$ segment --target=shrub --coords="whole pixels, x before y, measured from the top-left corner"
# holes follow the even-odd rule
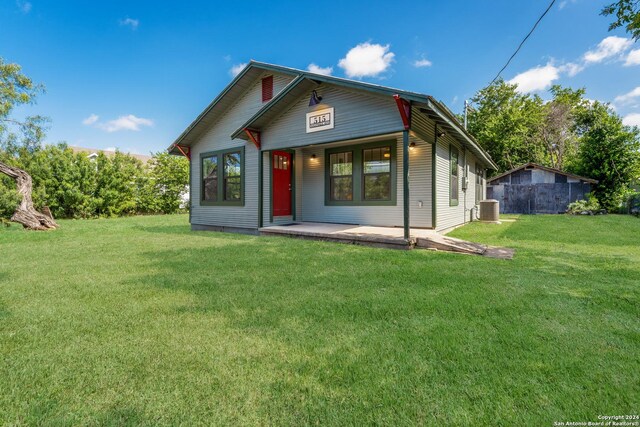
[[[628,202],[628,212],[633,215],[638,216],[640,216],[640,192],[637,192],[629,197]]]
[[[606,211],[602,210],[600,204],[596,198],[593,195],[589,194],[587,196],[587,200],[580,200],[573,202],[568,205],[567,212],[569,214],[577,215],[580,214],[587,214],[592,215],[602,213],[606,213]]]

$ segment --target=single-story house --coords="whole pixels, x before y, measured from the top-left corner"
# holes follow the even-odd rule
[[[169,153],[188,156],[191,167],[191,198],[190,221],[192,229],[257,233],[265,227],[304,222],[394,227],[402,227],[406,239],[414,228],[447,230],[470,221],[473,206],[485,197],[485,172],[497,168],[490,157],[444,105],[427,95],[274,65],[251,61],[168,148]]]
[[[577,200],[585,199],[587,194],[591,191],[591,185],[597,183],[596,180],[572,174],[556,169],[547,167],[534,163],[528,163],[489,179],[487,187],[487,198],[499,200],[500,213],[513,214],[553,214],[566,212],[568,204]]]

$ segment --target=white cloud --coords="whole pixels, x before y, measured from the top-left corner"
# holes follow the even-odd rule
[[[229,71],[232,77],[236,77],[247,65],[247,63],[241,63],[239,64],[233,65]]]
[[[580,72],[585,68],[584,65],[575,63],[567,63],[558,67],[559,71],[565,73],[570,77],[574,76]]]
[[[93,123],[98,128],[110,133],[123,130],[140,131],[142,126],[153,126],[154,122],[152,120],[143,118],[136,117],[135,115],[130,114],[125,116],[121,116],[116,119],[103,123],[97,122],[97,118]],[[90,116],[87,120],[93,117]]]
[[[546,89],[550,87],[555,80],[559,79],[561,70],[550,63],[546,64],[548,65],[535,67],[517,75],[509,81],[509,83],[518,85],[517,90],[521,92],[532,92]]]
[[[315,64],[316,63],[312,63],[308,65],[307,70],[310,72],[323,75],[331,75],[333,71],[333,67],[321,67]]]
[[[577,0],[564,0],[560,2],[558,8],[559,10],[563,10],[568,4],[572,3],[576,3]]]
[[[635,49],[637,50],[631,50],[628,55],[624,64],[625,66],[640,65],[640,49]]]
[[[603,39],[594,50],[590,50],[584,54],[584,59],[586,63],[598,63],[618,55],[627,50],[633,43],[633,41],[627,38],[614,36],[610,36]]]
[[[395,54],[389,51],[390,45],[373,44],[366,42],[358,45],[348,51],[345,57],[340,60],[338,65],[345,70],[346,76],[359,78],[370,76],[372,77],[377,76],[386,71],[390,66],[394,59]]]
[[[32,8],[32,4],[30,2],[21,0],[16,0],[16,4],[19,9],[25,14],[29,13],[30,12]]]
[[[425,67],[429,67],[433,64],[432,63],[430,60],[423,58],[422,59],[416,60],[413,62],[413,66],[418,68]]]
[[[615,102],[620,103],[627,103],[632,101],[635,99],[640,97],[640,85],[629,92],[623,95],[618,96],[615,98]]]
[[[95,114],[92,114],[82,121],[82,124],[89,126],[94,124],[99,120],[99,116]]]
[[[123,19],[119,21],[121,26],[128,26],[133,30],[137,29],[139,25],[139,20],[137,19],[133,19],[128,17]]]
[[[622,121],[624,125],[629,126],[639,126],[640,128],[640,113],[632,113],[625,116]]]

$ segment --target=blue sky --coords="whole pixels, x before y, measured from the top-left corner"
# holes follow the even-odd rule
[[[0,55],[5,61],[21,63],[24,73],[46,86],[46,93],[40,96],[37,105],[21,108],[16,114],[43,114],[53,120],[46,140],[103,149],[111,147],[144,154],[165,149],[231,80],[233,68],[252,59],[304,69],[313,64],[336,75],[430,94],[445,102],[453,111],[460,112],[464,100],[489,83],[548,4],[548,0],[445,1],[426,0],[410,2],[369,1],[363,2],[214,2],[88,1],[1,0],[0,5]],[[607,32],[609,19],[598,15],[601,7],[612,0],[559,0],[502,76],[518,82],[522,89],[546,95],[545,88],[554,83],[587,89],[587,98],[611,102],[627,123],[640,125],[640,42],[633,43],[623,31]]]

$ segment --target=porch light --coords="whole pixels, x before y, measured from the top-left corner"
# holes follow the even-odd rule
[[[316,154],[312,154],[310,157],[311,160],[314,161],[317,159],[317,155]]]
[[[410,151],[414,151],[416,147],[416,143],[412,141],[409,145],[409,149]]]
[[[443,131],[439,131],[441,132],[438,132],[437,136],[440,138],[446,135],[447,134]]]
[[[316,90],[313,90],[311,94],[310,102],[309,103],[309,107],[311,107],[320,104],[323,98],[317,94]]]

